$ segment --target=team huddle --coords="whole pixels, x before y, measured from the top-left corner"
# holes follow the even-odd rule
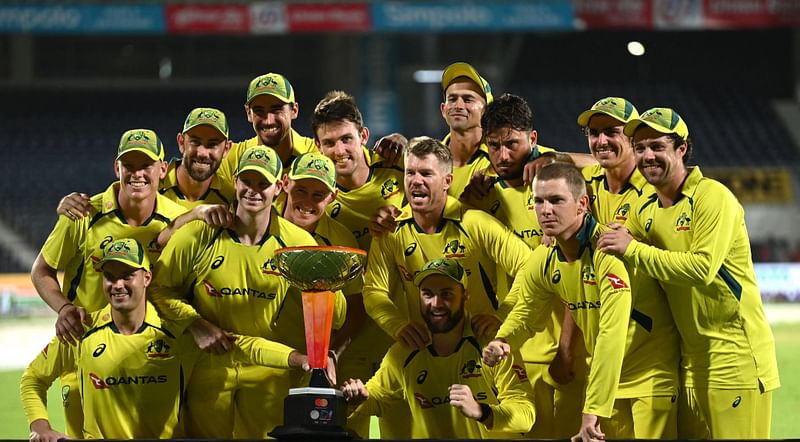
[[[656,107],[641,113],[624,97],[602,97],[576,118],[587,139],[590,154],[562,153],[539,144],[532,111],[525,99],[509,93],[495,98],[488,83],[470,64],[458,62],[443,70],[441,114],[451,130],[443,140],[390,134],[367,147],[370,134],[352,95],[332,90],[314,107],[310,139],[290,127],[300,108],[287,78],[271,72],[251,80],[244,108],[256,136],[241,142],[231,142],[226,114],[215,108],[193,108],[176,139],[182,156],[167,163],[162,140],[151,129],[129,129],[121,137],[115,161],[116,180],[100,195],[68,194],[58,206],[59,218],[32,267],[31,277],[38,294],[57,313],[56,336],[23,373],[21,394],[33,441],[54,441],[60,438],[262,438],[283,422],[284,400],[290,388],[309,384],[300,293],[278,271],[274,251],[287,246],[338,245],[368,250],[366,272],[336,293],[332,338],[326,374],[349,401],[349,429],[363,437],[370,435],[370,416],[378,416],[381,438],[625,439],[770,438],[772,391],[780,386],[773,338],[756,283],[742,206],[727,188],[688,165],[693,147],[686,122],[672,108]],[[46,402],[48,387],[59,378],[67,429],[51,429]]]

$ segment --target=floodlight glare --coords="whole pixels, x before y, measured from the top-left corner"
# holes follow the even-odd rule
[[[442,78],[443,70],[418,70],[413,73],[413,77],[416,82],[421,83],[440,83]]]
[[[637,41],[630,41],[627,45],[627,49],[630,54],[634,56],[640,56],[644,54],[645,52],[645,48],[643,44],[641,42]]]

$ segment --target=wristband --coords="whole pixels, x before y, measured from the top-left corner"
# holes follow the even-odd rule
[[[74,305],[71,302],[67,302],[61,306],[57,311],[57,314],[61,314],[60,313],[65,307],[69,305]]]
[[[492,414],[492,410],[490,406],[489,405],[484,403],[480,403],[479,405],[482,412],[482,416],[477,421],[482,423],[486,421]]]

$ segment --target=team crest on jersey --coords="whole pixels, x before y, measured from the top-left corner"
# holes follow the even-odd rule
[[[69,385],[64,385],[61,390],[61,396],[63,405],[66,406],[69,404],[69,398],[70,392],[71,390]]]
[[[615,218],[616,221],[626,221],[631,207],[629,203],[625,203],[616,211]]]
[[[159,253],[162,249],[157,240],[157,238],[153,238],[148,244],[147,248],[147,252],[152,253]]]
[[[413,275],[403,265],[398,265],[399,269],[402,275],[405,280],[410,282],[413,281]]]
[[[222,297],[222,294],[207,280],[203,280],[203,285],[206,291],[208,296],[213,297]]]
[[[445,246],[443,252],[444,257],[449,259],[454,258],[465,257],[465,246],[461,244],[457,238],[453,240],[448,242]]]
[[[614,289],[625,289],[629,287],[625,281],[623,279],[612,273],[610,273],[606,275],[606,277],[611,284]]]
[[[689,231],[691,227],[691,218],[683,211],[676,221],[675,230],[679,232],[682,231]]]
[[[470,359],[462,366],[460,374],[462,378],[466,378],[481,377],[481,365],[474,360]]]
[[[386,200],[399,193],[400,191],[398,182],[395,178],[391,178],[384,181],[381,187],[381,194],[384,200]]]
[[[528,378],[527,372],[524,366],[515,364],[514,365],[513,363],[512,368],[518,377],[519,380],[522,381],[527,380]]]
[[[530,211],[535,211],[534,200],[534,195],[531,193],[528,197],[526,204],[527,210]]]
[[[163,339],[158,339],[149,343],[146,350],[146,356],[150,359],[162,359],[171,357],[170,352],[170,345]]]
[[[277,267],[277,263],[274,257],[264,262],[261,269],[262,274],[268,275],[272,275],[281,276],[281,274]]]
[[[591,267],[587,265],[583,267],[581,272],[582,276],[582,280],[583,284],[590,285],[596,285],[596,276]]]
[[[429,408],[434,408],[434,406],[432,402],[422,394],[420,393],[415,393],[414,395],[414,399],[416,400],[420,407],[424,409]]]

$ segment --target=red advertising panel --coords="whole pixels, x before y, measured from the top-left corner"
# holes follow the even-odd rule
[[[199,4],[197,5],[169,5],[165,6],[166,16],[167,32],[172,33],[250,33],[249,8],[245,5],[225,5]]]
[[[287,8],[289,27],[289,32],[351,31],[368,31],[372,28],[368,4],[288,4]]]
[[[800,2],[793,0],[705,0],[705,25],[709,28],[758,28],[780,26],[795,26],[800,25]]]
[[[631,28],[648,29],[652,28],[652,14],[651,1],[629,0],[573,0],[575,11],[576,21],[578,29],[615,28]]]

